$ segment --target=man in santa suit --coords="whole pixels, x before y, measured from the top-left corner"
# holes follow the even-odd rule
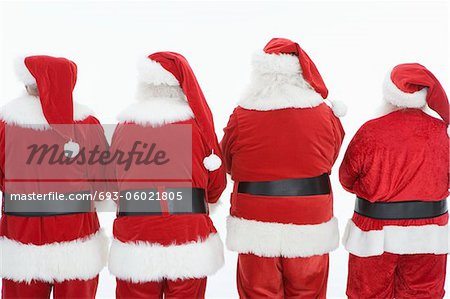
[[[365,123],[358,131],[350,143],[340,169],[340,181],[346,190],[356,195],[355,212],[347,227],[343,242],[350,253],[347,295],[351,298],[427,298],[432,299],[443,298],[448,248],[448,218],[446,198],[448,194],[449,180],[449,141],[448,137],[449,103],[445,91],[432,73],[422,65],[414,63],[395,66],[387,77],[383,86],[384,100],[395,108],[393,112]],[[426,105],[439,114],[442,120],[426,114],[423,109]]]
[[[0,241],[1,261],[0,274],[2,278],[2,298],[49,298],[52,291],[54,298],[95,298],[99,273],[106,264],[108,240],[100,228],[97,214],[92,210],[92,201],[44,201],[24,203],[12,200],[13,194],[49,194],[54,191],[63,194],[66,199],[89,195],[95,190],[100,190],[103,186],[92,182],[104,176],[104,167],[99,165],[88,167],[84,164],[63,165],[47,163],[25,162],[28,146],[35,144],[40,145],[59,146],[55,156],[63,155],[69,161],[73,161],[82,147],[88,149],[98,145],[100,150],[107,149],[107,145],[102,128],[90,109],[73,101],[72,94],[78,73],[75,63],[66,59],[46,56],[31,56],[19,61],[18,72],[29,93],[12,101],[3,107],[0,112],[0,185],[3,197],[2,212],[0,223]]]
[[[333,216],[333,198],[329,177],[333,165],[338,155],[344,135],[340,120],[335,116],[345,114],[345,106],[334,101],[332,110],[325,102],[328,91],[315,65],[302,48],[296,42],[276,37],[268,43],[262,52],[256,54],[253,59],[253,72],[251,84],[231,116],[221,144],[227,169],[235,183],[231,199],[231,213],[227,225],[227,245],[229,249],[238,252],[237,284],[240,298],[326,298],[326,293],[329,262],[328,253],[338,247],[339,239],[337,220]]]
[[[117,277],[116,298],[183,298],[204,298],[207,276],[214,274],[223,264],[223,244],[208,214],[208,205],[217,202],[226,185],[226,172],[221,163],[221,153],[215,133],[212,115],[201,89],[189,64],[182,55],[171,52],[159,52],[146,57],[139,66],[140,74],[137,101],[125,109],[119,116],[119,122],[112,140],[111,151],[129,151],[137,141],[148,144],[154,142],[158,148],[165,151],[166,164],[134,164],[127,170],[119,163],[115,168],[120,195],[117,218],[114,223],[114,240],[111,247],[109,265],[110,272]],[[173,199],[175,193],[182,198]]]

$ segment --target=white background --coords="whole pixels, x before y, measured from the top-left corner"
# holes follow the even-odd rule
[[[377,108],[381,103],[381,83],[390,67],[402,62],[420,62],[431,69],[449,91],[449,5],[447,1],[378,1],[234,2],[90,2],[26,2],[13,1],[0,3],[1,24],[0,35],[0,105],[18,95],[24,89],[14,76],[13,59],[20,54],[46,54],[69,57],[79,65],[79,78],[76,91],[77,100],[92,107],[102,123],[115,123],[115,115],[133,100],[136,81],[136,62],[138,57],[157,51],[168,50],[179,52],[186,56],[195,72],[213,110],[218,137],[222,138],[222,130],[248,79],[251,55],[256,50],[261,49],[271,37],[287,37],[299,42],[315,62],[330,90],[330,98],[344,100],[350,108],[348,114],[342,121],[347,134],[341,154],[332,176],[335,198],[335,213],[340,221],[341,233],[352,212],[353,196],[343,191],[338,182],[336,171],[349,140],[361,124],[376,115]],[[207,298],[236,298],[235,274],[236,254],[226,251],[226,267],[208,280]],[[331,255],[328,298],[344,298],[347,272],[347,253],[341,248]],[[221,198],[223,204],[213,218],[224,240],[226,219],[231,182]],[[113,277],[105,270],[101,274],[98,298],[113,298],[115,283]],[[102,213],[101,222],[110,234],[113,213]]]

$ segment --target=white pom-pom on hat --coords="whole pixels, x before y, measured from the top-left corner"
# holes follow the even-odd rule
[[[342,117],[346,115],[348,109],[345,103],[341,101],[335,100],[329,100],[329,101],[331,104],[333,112],[334,113],[336,117]]]
[[[221,158],[214,154],[214,151],[212,151],[212,153],[208,156],[204,158],[203,163],[206,169],[210,171],[214,171],[220,168],[222,164]]]
[[[73,158],[77,156],[78,155],[80,151],[80,147],[79,144],[71,140],[64,144],[64,155],[69,158]]]

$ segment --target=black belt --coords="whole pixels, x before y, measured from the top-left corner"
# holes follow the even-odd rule
[[[308,178],[286,179],[282,180],[258,182],[240,182],[238,186],[238,193],[244,193],[253,195],[268,196],[305,196],[329,194],[330,192],[330,186],[329,177],[326,173],[317,177]]]
[[[92,212],[91,198],[86,195],[92,193],[89,191],[80,191],[82,192],[77,192],[61,194],[63,198],[52,199],[50,198],[38,200],[36,198],[33,200],[23,199],[22,201],[20,194],[16,194],[12,195],[7,193],[3,193],[4,199],[4,214],[11,216],[36,217],[54,216],[67,215]],[[29,194],[22,194],[27,197],[32,195]],[[78,196],[79,200],[76,199]]]
[[[168,214],[207,214],[208,210],[206,201],[205,200],[205,190],[200,188],[167,188],[163,191],[159,191],[156,189],[138,189],[120,191],[119,216],[139,216],[143,215],[154,216],[163,215],[162,202],[167,203]],[[163,199],[163,194],[165,191],[165,199]]]
[[[439,201],[414,201],[392,202],[379,202],[373,203],[365,199],[357,197],[355,204],[355,211],[356,213],[370,218],[382,220],[393,220],[416,219],[434,218],[444,214],[448,211],[446,199]]]

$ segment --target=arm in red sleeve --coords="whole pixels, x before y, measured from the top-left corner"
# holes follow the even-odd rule
[[[109,180],[108,185],[108,191],[111,192],[119,192],[119,186],[116,165],[117,167],[117,162],[116,160],[109,163],[108,164],[106,169],[108,180]],[[118,137],[120,133],[119,132],[123,125],[124,124],[118,124],[116,127],[111,140],[110,151],[111,155],[114,155],[118,150]]]
[[[100,154],[109,150],[109,146],[104,133],[104,130],[97,118],[90,116],[82,122],[84,124],[89,125],[87,132],[89,133],[87,137],[88,150],[93,150],[96,146]],[[88,173],[88,177],[92,182],[92,186],[93,190],[100,192],[106,192],[108,188],[106,180],[107,179],[106,172],[106,166],[101,163],[95,163],[91,165],[88,165],[87,169]]]
[[[362,143],[363,137],[360,129],[353,138],[350,143],[348,147],[342,162],[339,169],[339,177],[341,184],[345,190],[349,192],[354,193],[354,187],[355,183],[362,174],[363,166],[363,159],[364,155]]]
[[[237,115],[236,108],[231,115],[229,121],[227,125],[224,129],[224,136],[221,142],[221,146],[224,158],[225,165],[226,167],[226,171],[231,175],[232,163],[232,158],[235,151],[238,133],[238,128]]]
[[[2,121],[0,121],[0,191],[4,193],[5,188],[4,183],[5,175],[4,177],[5,171],[5,123]]]
[[[333,163],[334,165],[334,163],[338,157],[342,144],[345,134],[345,132],[339,118],[333,115],[332,118],[333,132],[335,141],[335,145]]]
[[[208,203],[216,203],[219,199],[220,196],[225,189],[227,181],[226,178],[226,173],[225,166],[223,162],[223,156],[220,147],[216,138],[214,146],[214,153],[220,157],[222,161],[222,164],[219,169],[209,172],[208,189]]]

